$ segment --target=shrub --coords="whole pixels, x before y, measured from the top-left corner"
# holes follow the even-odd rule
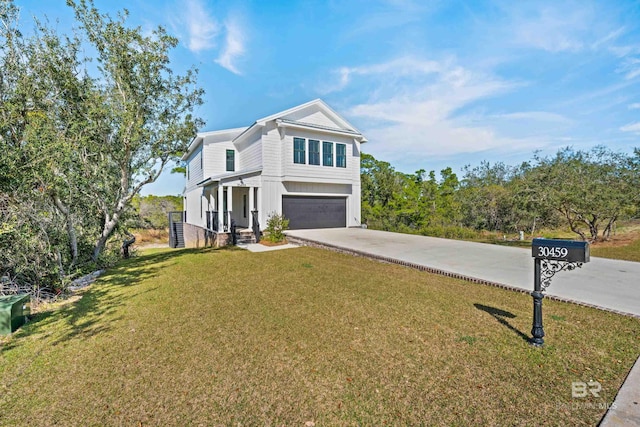
[[[285,240],[284,231],[288,229],[289,221],[282,215],[276,213],[272,213],[267,220],[267,226],[265,230],[265,239],[271,242],[276,243]]]

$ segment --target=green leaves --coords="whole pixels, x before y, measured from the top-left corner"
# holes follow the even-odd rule
[[[493,165],[483,161],[478,167],[465,167],[465,174],[461,182],[451,168],[444,168],[438,180],[433,170],[427,176],[423,168],[414,174],[404,174],[397,171],[387,162],[380,161],[364,153],[361,158],[362,218],[369,226],[380,229],[430,234],[437,230],[439,235],[448,235],[447,229],[456,230],[463,226],[478,230],[501,231],[506,234],[526,230],[532,235],[541,227],[557,227],[564,223],[583,239],[607,239],[616,221],[636,215],[640,206],[640,149],[636,149],[632,155],[617,153],[600,146],[588,151],[577,151],[567,148],[550,157],[534,156],[533,160],[514,167],[499,163]]]
[[[115,19],[98,11],[91,0],[70,1],[66,3],[73,8],[79,28],[71,35],[62,35],[36,20],[34,36],[25,39],[18,31],[18,9],[9,1],[0,2],[0,99],[2,103],[0,126],[0,196],[8,205],[13,215],[34,230],[33,236],[24,236],[24,251],[35,251],[41,255],[43,271],[55,269],[65,275],[78,262],[98,262],[101,253],[119,227],[131,201],[145,185],[156,180],[168,162],[175,160],[183,152],[202,121],[191,114],[194,107],[202,103],[202,90],[196,86],[196,69],[177,76],[171,68],[169,52],[178,42],[160,26],[147,36],[140,28],[127,26],[127,12],[123,11]],[[0,260],[0,271],[19,269],[20,257]],[[48,242],[39,246],[28,243],[38,240]],[[94,60],[84,53],[93,50]]]
[[[362,211],[363,222],[377,228],[388,230],[407,230],[418,231],[423,228],[433,225],[457,225],[459,218],[459,203],[454,197],[460,183],[450,167],[441,171],[441,180],[436,179],[435,172],[431,171],[427,180],[424,170],[419,170],[414,174],[404,174],[395,170],[389,163],[377,160],[371,155],[363,153],[361,159]]]

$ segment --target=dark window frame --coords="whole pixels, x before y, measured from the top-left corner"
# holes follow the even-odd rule
[[[306,141],[304,138],[294,137],[293,140],[293,164],[306,164]],[[300,150],[299,146],[300,142],[302,146]]]
[[[226,149],[226,171],[229,172],[234,172],[235,170],[235,150],[230,149]]]
[[[347,160],[347,149],[346,144],[338,143],[336,143],[336,167],[346,168],[347,166],[346,162]],[[341,155],[340,153],[340,148],[344,151]]]
[[[321,165],[321,157],[320,144],[320,140],[308,139],[308,161],[309,165]],[[316,145],[314,146],[318,150],[312,151],[312,145]]]
[[[333,147],[334,143],[329,141],[323,141],[322,156],[322,165],[324,166],[333,167]],[[326,149],[329,148],[328,150]]]
[[[247,194],[243,194],[243,218],[247,218]]]

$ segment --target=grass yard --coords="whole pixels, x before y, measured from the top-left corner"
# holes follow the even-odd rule
[[[591,255],[600,257],[640,262],[640,232],[637,231],[633,233],[628,233],[619,237],[613,237],[612,242],[600,242],[597,244],[591,246],[590,251]]]
[[[630,261],[640,262],[640,226],[634,222],[625,227],[621,227],[616,235],[612,236],[609,241],[599,241],[590,245],[590,252],[591,256]],[[497,233],[487,233],[483,236],[475,239],[469,239],[471,241],[501,245],[505,246],[531,248],[531,240],[502,240]],[[577,237],[571,232],[551,231],[540,235],[549,238],[559,238],[573,240]]]
[[[78,299],[60,308],[38,314],[32,323],[0,344],[0,425],[303,425],[310,420],[317,426],[352,425],[597,425],[640,352],[640,320],[556,301],[544,301],[546,347],[533,349],[526,341],[531,327],[532,297],[314,248],[301,248],[256,254],[236,249],[214,250],[149,251],[110,270]],[[571,382],[597,380],[603,387],[599,397],[571,398]]]

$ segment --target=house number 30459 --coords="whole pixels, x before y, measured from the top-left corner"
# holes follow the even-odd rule
[[[539,246],[538,249],[538,257],[563,258],[568,255],[568,249],[560,247],[549,247]]]

